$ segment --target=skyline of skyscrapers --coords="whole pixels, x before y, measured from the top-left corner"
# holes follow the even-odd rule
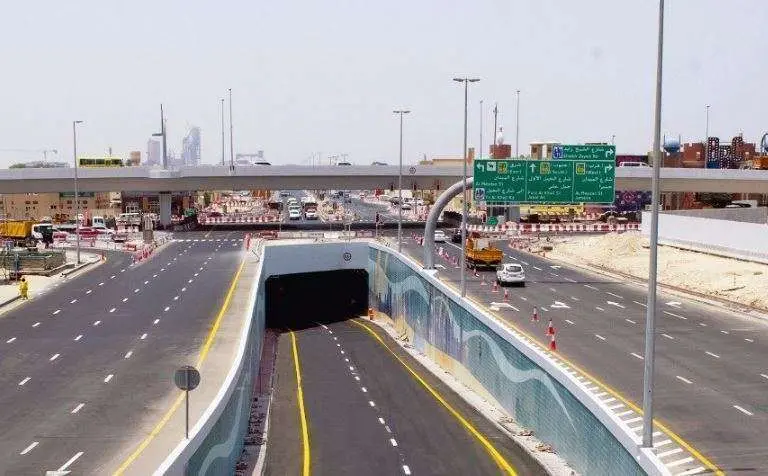
[[[200,165],[201,159],[201,133],[200,128],[196,126],[192,126],[182,140],[182,163],[186,166],[196,166]]]

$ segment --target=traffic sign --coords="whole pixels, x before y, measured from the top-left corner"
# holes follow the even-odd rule
[[[595,145],[558,145],[553,148],[552,158],[558,160],[562,159],[567,160],[615,160],[616,151],[615,146],[611,145],[597,144]]]
[[[615,179],[615,160],[566,160],[508,160],[476,159],[474,167],[474,196],[477,201],[550,204],[569,203],[612,203],[614,199]]]
[[[495,216],[488,217],[486,224],[490,226],[494,226],[498,225],[498,220],[496,216]]]
[[[200,374],[198,370],[192,366],[184,366],[178,369],[177,369],[174,375],[174,383],[180,390],[189,391],[193,390],[200,384]]]

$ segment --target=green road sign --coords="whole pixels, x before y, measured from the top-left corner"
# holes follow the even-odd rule
[[[476,201],[548,204],[577,203],[610,203],[614,202],[615,176],[615,162],[611,160],[508,160],[477,159],[474,165],[474,195]]]
[[[487,218],[487,225],[491,226],[495,226],[498,224],[498,220],[496,216],[492,216]]]
[[[560,145],[554,147],[552,153],[552,158],[558,160],[562,159],[567,160],[615,160],[616,151],[614,145]]]

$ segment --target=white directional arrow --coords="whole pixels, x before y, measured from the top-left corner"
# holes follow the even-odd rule
[[[435,268],[440,269],[446,269],[445,266],[444,266],[440,264],[435,264]]]
[[[678,308],[682,304],[679,302],[674,301],[670,302],[667,302],[666,305]]]
[[[59,470],[55,471],[46,471],[45,475],[48,476],[65,476],[70,473],[72,472],[68,470],[62,471],[57,471]]]
[[[622,309],[625,309],[625,306],[622,305],[613,301],[606,301],[607,304],[612,305],[618,307]]]
[[[570,307],[566,304],[560,301],[554,301],[554,304],[551,305],[550,308],[555,309],[569,309]]]
[[[498,303],[500,302],[491,302],[490,304],[490,308],[495,311],[497,311],[503,308],[506,309],[511,309],[515,311],[519,312],[519,309],[513,306],[508,303],[504,302]]]

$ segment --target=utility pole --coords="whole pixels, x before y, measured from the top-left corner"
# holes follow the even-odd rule
[[[520,112],[520,90],[516,90],[516,126],[515,149],[515,157],[519,157],[519,122],[520,116],[519,118]]]
[[[408,110],[400,109],[392,112],[399,115],[400,122],[399,147],[399,163],[398,186],[398,230],[397,234],[398,242],[398,253],[401,253],[402,249],[402,205],[403,207],[402,198],[402,177],[403,155],[403,115],[411,112]]]
[[[221,106],[221,165],[224,166],[225,164],[225,103],[225,98],[220,98]]]
[[[706,105],[706,121],[705,144],[705,163],[704,167],[707,168],[707,162],[709,159],[709,115],[710,105]]]
[[[230,133],[230,170],[234,171],[234,152],[233,137],[232,102],[232,89],[230,88],[228,89],[229,95],[229,111]]]
[[[482,159],[483,153],[483,116],[484,112],[483,105],[484,102],[481,98],[480,103],[480,130],[479,145],[478,158]]]
[[[494,128],[492,136],[492,143],[494,144],[494,148],[495,150],[496,140],[496,135],[498,131],[497,118],[498,120],[498,107],[497,103],[495,103],[494,108]]]

